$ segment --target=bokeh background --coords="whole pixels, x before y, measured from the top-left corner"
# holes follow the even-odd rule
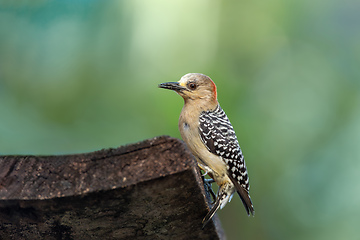
[[[184,101],[175,93],[157,88],[158,83],[177,80],[187,72],[199,72],[209,75],[218,85],[218,99],[233,124],[246,159],[251,181],[250,191],[256,211],[255,217],[248,218],[238,197],[234,198],[219,214],[228,239],[360,239],[360,0],[337,1],[333,0],[210,1],[160,1],[84,1],[0,1],[0,154],[57,154],[85,152],[127,144],[160,135],[168,135],[180,138],[176,123]]]

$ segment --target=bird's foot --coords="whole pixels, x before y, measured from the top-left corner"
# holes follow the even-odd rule
[[[212,188],[211,184],[215,182],[213,179],[205,179],[203,175],[202,177],[203,181],[205,190],[209,193],[210,193],[211,196],[213,200],[212,204],[214,204],[215,200],[216,200],[216,196]]]

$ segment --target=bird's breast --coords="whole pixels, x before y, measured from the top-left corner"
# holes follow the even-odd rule
[[[219,182],[223,182],[227,172],[226,168],[225,163],[220,156],[217,156],[209,151],[201,140],[199,132],[199,119],[191,120],[187,114],[181,114],[179,120],[179,128],[182,138],[190,150],[197,160],[199,164],[214,176],[215,181]]]

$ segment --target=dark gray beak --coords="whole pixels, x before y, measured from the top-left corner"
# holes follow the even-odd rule
[[[187,89],[181,86],[180,85],[178,82],[165,82],[167,83],[162,83],[158,85],[159,88],[170,89],[170,90],[179,91],[181,91]]]

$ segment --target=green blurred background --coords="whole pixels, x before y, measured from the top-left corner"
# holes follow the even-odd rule
[[[86,152],[135,142],[160,135],[168,135],[180,138],[176,123],[184,101],[177,94],[157,88],[158,83],[177,80],[187,72],[199,72],[209,75],[217,84],[219,101],[232,122],[245,156],[251,180],[251,194],[256,212],[255,217],[248,218],[237,195],[219,214],[228,239],[360,239],[360,1],[307,0],[239,1],[84,1],[8,1],[0,1],[0,154],[56,154]]]

